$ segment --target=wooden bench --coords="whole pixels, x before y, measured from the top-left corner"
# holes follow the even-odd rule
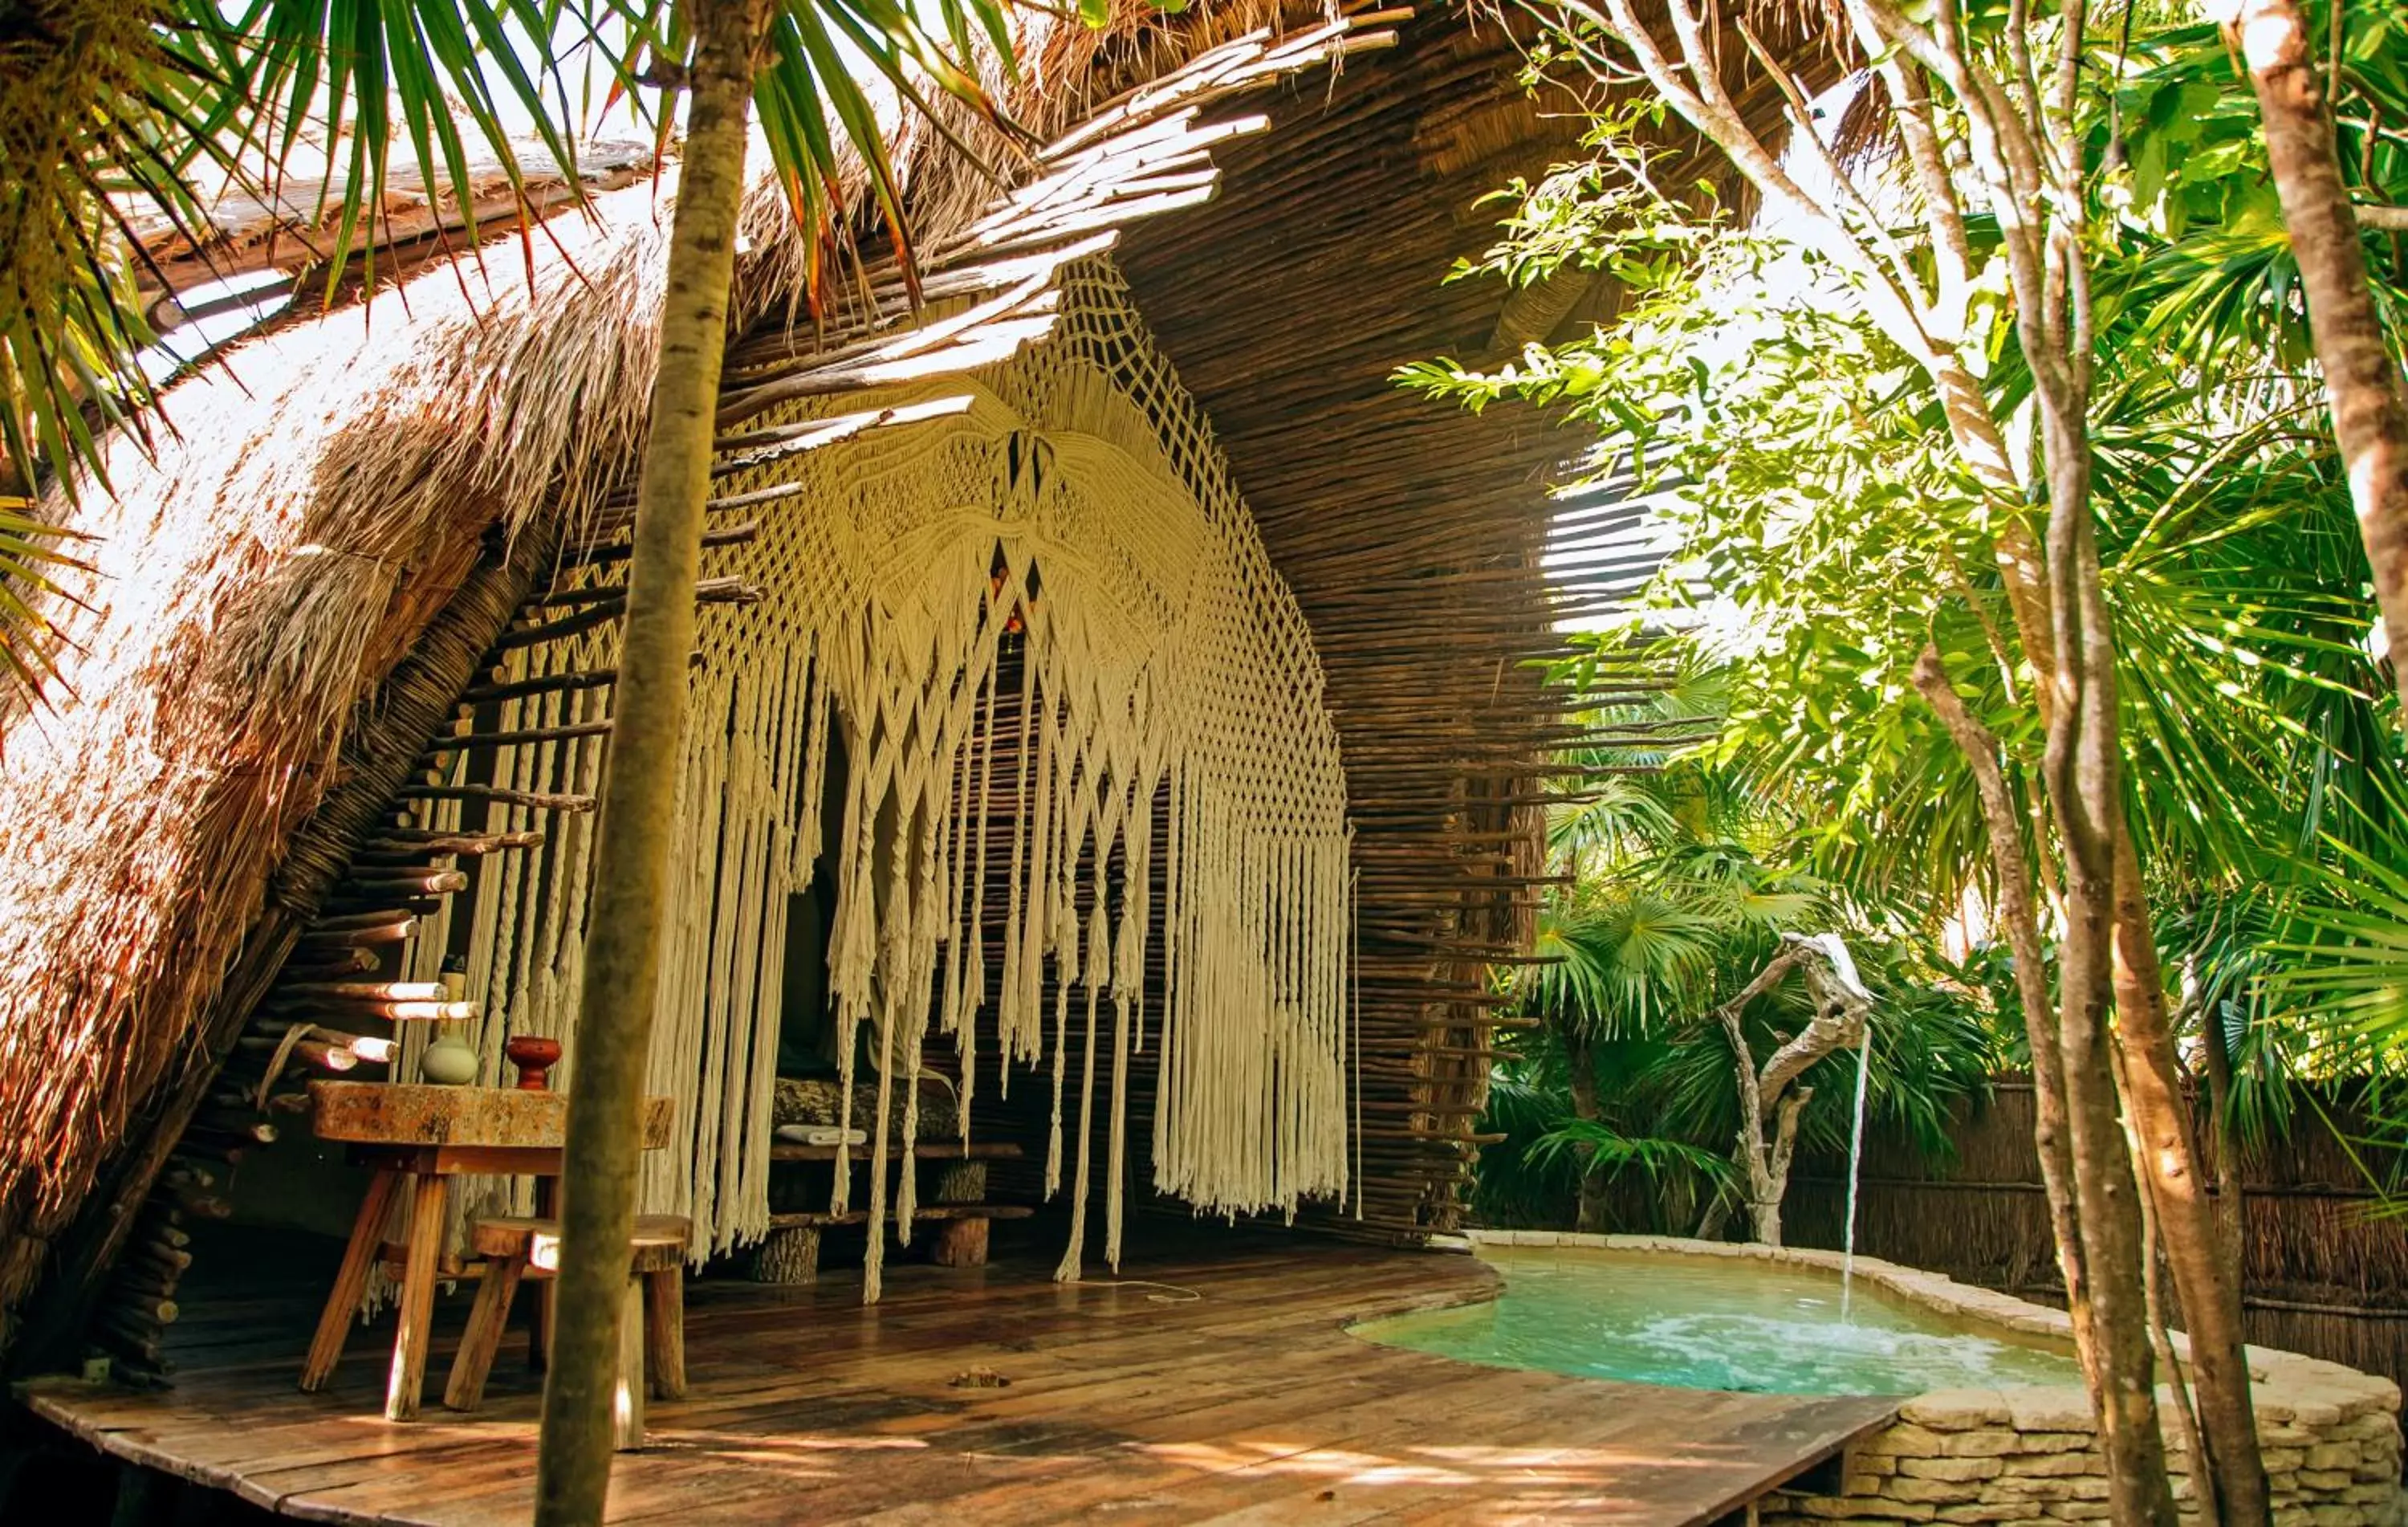
[[[686,1389],[682,1321],[682,1275],[691,1239],[691,1221],[679,1216],[638,1216],[635,1227],[625,1306],[622,1316],[620,1373],[614,1416],[617,1447],[625,1451],[642,1446],[643,1395],[647,1383],[653,1397],[668,1401],[682,1397]],[[557,1220],[530,1217],[478,1219],[473,1228],[472,1248],[486,1259],[484,1275],[447,1385],[444,1402],[452,1410],[473,1411],[479,1407],[519,1283],[553,1276],[558,1265],[560,1232]]]
[[[1034,1212],[1025,1206],[985,1203],[987,1162],[1020,1159],[1021,1148],[1009,1143],[971,1144],[940,1141],[919,1144],[910,1155],[915,1164],[939,1168],[939,1177],[924,1191],[912,1217],[931,1226],[930,1259],[939,1266],[983,1266],[988,1256],[988,1227],[991,1220],[1025,1217]],[[776,1284],[808,1284],[816,1281],[823,1232],[830,1228],[867,1224],[866,1209],[838,1214],[823,1212],[773,1212],[769,1233],[755,1255],[752,1275],[754,1281]],[[835,1163],[838,1147],[780,1142],[771,1150],[772,1164]],[[874,1159],[874,1150],[857,1144],[845,1153],[849,1163],[857,1168]],[[890,1163],[904,1159],[902,1147],[891,1145],[883,1158]],[[891,1230],[896,1221],[891,1204],[884,1225]]]

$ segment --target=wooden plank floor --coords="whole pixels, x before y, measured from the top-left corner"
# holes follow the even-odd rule
[[[1888,1402],[1661,1390],[1479,1366],[1370,1345],[1343,1332],[1350,1319],[1489,1296],[1496,1275],[1468,1256],[1364,1250],[1291,1240],[1125,1269],[1120,1281],[1056,1287],[1035,1266],[891,1268],[883,1304],[865,1310],[845,1276],[796,1290],[708,1279],[690,1287],[686,1331],[693,1391],[681,1404],[652,1405],[650,1447],[618,1461],[609,1504],[613,1522],[1034,1523],[1095,1519],[1130,1524],[1589,1521],[1670,1527],[1718,1518],[1890,1415]],[[328,1392],[307,1396],[294,1387],[313,1312],[306,1286],[202,1302],[176,1329],[181,1374],[172,1391],[138,1393],[57,1377],[20,1386],[34,1411],[114,1455],[213,1486],[297,1519],[347,1523],[519,1524],[528,1520],[538,1388],[515,1330],[498,1361],[485,1410],[462,1418],[437,1404],[450,1345],[437,1344],[423,1419],[398,1426],[380,1417],[388,1327],[359,1331]],[[957,1383],[982,1368],[1010,1381],[999,1388]],[[455,1335],[464,1308],[438,1310],[438,1331]]]

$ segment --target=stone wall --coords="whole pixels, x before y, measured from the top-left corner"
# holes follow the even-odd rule
[[[1856,1439],[1817,1488],[1837,1492],[1778,1491],[1759,1504],[1762,1527],[1889,1527],[1898,1522],[1995,1523],[2028,1527],[2109,1519],[2107,1482],[2086,1392],[2070,1387],[1940,1390],[1903,1402],[1896,1422]],[[2316,1359],[2252,1346],[2253,1399],[2273,1493],[2276,1527],[2408,1527],[2408,1500],[2401,1491],[2401,1391],[2391,1380]],[[2071,1347],[2065,1313],[1944,1276],[1857,1257],[1854,1275],[1893,1296],[1963,1320]],[[1474,1241],[1752,1259],[1837,1272],[1843,1259],[1829,1251],[1660,1238],[1509,1231],[1472,1232]],[[2169,1390],[2160,1390],[2179,1504],[2192,1513]],[[2174,1333],[2175,1350],[2186,1358],[2186,1341]]]
[[[1832,1527],[1833,1523],[1960,1522],[2030,1527],[2108,1519],[2108,1487],[2086,1395],[2073,1389],[1941,1390],[1906,1403],[1896,1423],[1859,1440],[1842,1457],[1837,1494],[1776,1493],[1759,1507],[1763,1527]],[[2396,1527],[2402,1521],[2398,1390],[2388,1382],[2313,1360],[2252,1350],[2252,1360],[2265,1363],[2255,1397],[2279,1527]],[[2184,1456],[2175,1452],[2177,1502],[2190,1511]]]

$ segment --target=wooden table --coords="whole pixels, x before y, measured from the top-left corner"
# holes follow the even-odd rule
[[[392,1205],[407,1188],[409,1204],[400,1310],[384,1412],[389,1420],[410,1420],[419,1411],[452,1177],[465,1173],[537,1176],[540,1198],[561,1173],[568,1100],[565,1093],[399,1083],[321,1081],[310,1084],[313,1124],[319,1139],[351,1144],[352,1160],[374,1169],[334,1286],[319,1321],[300,1381],[303,1390],[319,1390],[331,1376],[366,1290],[369,1272],[381,1256],[383,1229]],[[643,1106],[640,1141],[646,1150],[668,1145],[674,1115],[673,1099],[648,1096]]]

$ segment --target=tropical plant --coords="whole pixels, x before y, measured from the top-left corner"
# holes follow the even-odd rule
[[[373,288],[380,221],[394,174],[415,168],[432,195],[447,197],[473,244],[478,186],[498,173],[523,201],[530,173],[556,172],[575,190],[578,129],[622,103],[669,149],[702,8],[669,0],[29,0],[0,19],[0,151],[13,168],[0,223],[0,457],[21,489],[103,470],[102,432],[114,424],[142,429],[155,393],[140,359],[156,336],[142,284],[165,280],[149,262],[143,227],[211,256],[211,205],[232,194],[295,211],[289,236],[329,295],[355,277]],[[904,106],[924,111],[942,94],[992,111],[974,71],[978,52],[1010,58],[1007,0],[945,0],[925,8],[892,0],[795,0],[767,7],[762,54],[748,82],[772,161],[807,236],[835,241],[846,234],[856,182],[908,252],[900,183],[867,79],[881,80]]]
[[[60,541],[78,538],[41,520],[32,500],[0,495],[0,664],[29,691],[54,670],[50,655],[56,629],[46,609],[47,600],[72,598],[51,576],[54,571],[83,566],[76,557],[60,548]]]
[[[1570,1197],[1579,1229],[1602,1230],[1615,1217],[1649,1230],[1715,1231],[1733,1203],[1756,1201],[1765,1142],[1754,1149],[1734,1081],[1742,1044],[1750,1077],[1810,1027],[1794,986],[1755,993],[1750,982],[1783,947],[1783,933],[1850,923],[1849,945],[1870,954],[1879,1016],[1869,1100],[1872,1113],[1943,1150],[1951,1110],[1980,1087],[1998,1047],[1972,1010],[1982,999],[1959,981],[1953,995],[1831,893],[1823,881],[1786,863],[1807,844],[1785,803],[1712,752],[1713,710],[1729,687],[1691,639],[1612,632],[1587,638],[1561,677],[1595,688],[1602,655],[1641,648],[1656,659],[1662,686],[1641,700],[1604,704],[1587,719],[1598,733],[1646,739],[1606,754],[1623,772],[1599,775],[1588,798],[1558,810],[1552,836],[1557,862],[1573,879],[1541,907],[1537,950],[1545,962],[1522,970],[1513,995],[1539,1026],[1515,1041],[1496,1076],[1485,1128],[1508,1138],[1483,1155],[1477,1203],[1488,1215],[1541,1218]],[[1813,1148],[1845,1142],[1855,1085],[1848,1058],[1814,1054],[1799,1080],[1788,1128]],[[1777,1225],[1779,1185],[1758,1214],[1758,1229]],[[1832,1065],[1847,1073],[1845,1086],[1813,1086]],[[1638,1199],[1620,1189],[1634,1180],[1647,1188]]]
[[[2118,1088],[2150,1145],[2141,1156],[2197,1342],[2206,1310],[2209,1455],[2225,1507],[2249,1518],[2263,1496],[2239,1381],[2230,1272],[2199,1193],[2178,1082],[2185,1049],[2212,1069],[2303,1043],[2262,1023],[2228,1034],[2224,1019],[2267,1013],[2240,960],[2264,960],[2277,927],[2203,916],[2254,890],[2284,896],[2338,870],[2385,815],[2400,759],[2385,684],[2365,650],[2367,574],[2343,462],[2315,436],[2309,335],[2255,122],[2215,31],[2138,8],[2087,39],[2075,7],[1966,17],[1853,2],[1844,8],[1865,74],[1845,120],[1871,152],[1848,158],[1743,22],[1721,50],[1696,8],[1672,0],[1672,27],[1651,35],[1623,0],[1604,0],[1550,41],[1552,63],[1642,94],[1596,118],[1592,160],[1518,191],[1505,242],[1477,269],[1522,284],[1575,264],[1611,274],[1626,292],[1619,325],[1479,373],[1439,361],[1406,379],[1475,407],[1507,395],[1564,403],[1600,432],[1600,470],[1661,495],[1673,567],[1656,598],[1722,631],[1736,669],[1727,759],[1759,771],[1813,823],[1811,867],[1850,898],[1921,900],[1923,927],[1958,913],[2008,930],[2048,1138],[2087,1133],[2087,1152],[2043,1158],[2069,1275],[2114,1281],[2074,1300],[2124,1366],[2144,1366],[2133,1225],[2115,1223]],[[2400,161],[2384,116],[2401,70],[2399,26],[2351,8],[2347,50],[2359,190],[2384,202]],[[1773,215],[1752,235],[1662,172],[1637,128],[1669,109],[1720,149]],[[1790,99],[1785,159],[1731,104],[1742,50]],[[2118,1474],[2154,1475],[2154,1421],[2116,1418]],[[2106,945],[2043,940],[2085,926],[2113,926],[2117,1025],[2104,1027]],[[2399,250],[2372,241],[2376,310],[2398,314]],[[2229,994],[2176,1007],[2163,968]],[[2038,505],[2051,517],[2045,553],[2025,527]],[[2211,1073],[2220,1120],[2243,1106]],[[2127,1506],[2165,1505],[2144,1477]]]

